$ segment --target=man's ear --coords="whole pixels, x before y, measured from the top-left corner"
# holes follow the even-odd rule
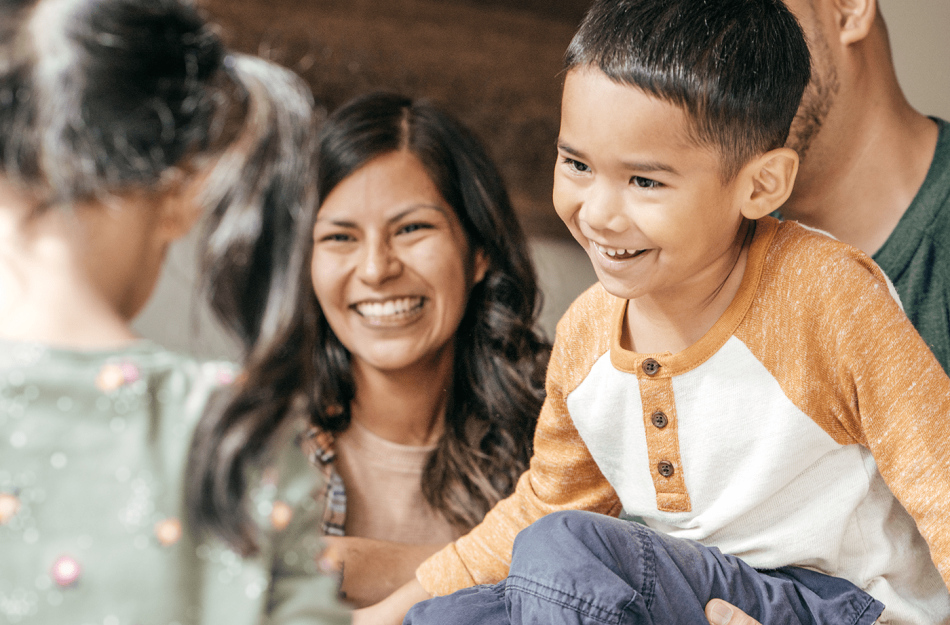
[[[836,12],[839,40],[845,46],[859,42],[866,38],[874,23],[877,15],[877,0],[833,0],[834,7]]]
[[[742,216],[754,220],[766,216],[781,207],[791,194],[799,165],[798,153],[791,149],[783,147],[771,150],[761,155],[746,165],[740,175],[750,176],[751,182],[751,190],[744,200]]]

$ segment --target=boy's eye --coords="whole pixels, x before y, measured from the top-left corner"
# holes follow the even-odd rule
[[[585,163],[569,158],[564,157],[563,162],[566,164],[572,169],[580,173],[587,173],[591,170]]]
[[[662,185],[661,183],[655,180],[638,176],[633,176],[631,179],[631,183],[636,186],[640,188],[656,188]]]

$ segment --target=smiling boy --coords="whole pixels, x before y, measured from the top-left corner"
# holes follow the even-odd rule
[[[946,522],[950,497],[950,381],[895,301],[889,284],[877,266],[859,251],[797,224],[768,218],[791,194],[798,163],[796,152],[782,147],[809,75],[808,50],[797,22],[779,0],[597,0],[568,49],[553,197],[556,210],[591,259],[600,281],[577,300],[559,323],[530,470],[521,479],[515,494],[498,504],[479,526],[423,564],[412,584],[379,607],[392,608],[424,595],[442,595],[476,584],[493,584],[425,602],[409,613],[408,623],[706,622],[702,607],[713,597],[723,597],[763,623],[913,623],[950,623],[950,525]],[[643,518],[645,526],[612,518],[623,510]]]

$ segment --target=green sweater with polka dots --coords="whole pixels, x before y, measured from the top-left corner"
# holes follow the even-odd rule
[[[234,367],[228,363],[202,362],[167,351],[145,340],[119,351],[92,352],[60,350],[37,345],[0,342],[0,623],[103,625],[281,624],[350,622],[347,612],[336,601],[336,581],[319,573],[316,562],[323,545],[318,535],[322,508],[313,495],[321,488],[321,477],[308,466],[289,428],[267,464],[252,480],[249,504],[265,532],[261,554],[244,559],[213,539],[198,541],[188,527],[183,508],[185,466],[193,429],[213,391],[234,378]]]

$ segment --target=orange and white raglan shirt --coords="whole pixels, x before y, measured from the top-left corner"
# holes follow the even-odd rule
[[[617,516],[623,509],[660,532],[717,547],[759,569],[795,565],[847,579],[886,605],[880,622],[932,624],[950,621],[950,380],[901,310],[882,271],[860,251],[797,224],[766,218],[757,221],[740,290],[724,314],[700,341],[680,353],[637,354],[619,347],[626,302],[595,285],[578,298],[561,320],[548,372],[546,399],[535,436],[534,455],[514,494],[497,505],[476,528],[429,559],[416,572],[427,591],[437,595],[506,578],[515,534],[535,520],[554,510],[583,509]]]

